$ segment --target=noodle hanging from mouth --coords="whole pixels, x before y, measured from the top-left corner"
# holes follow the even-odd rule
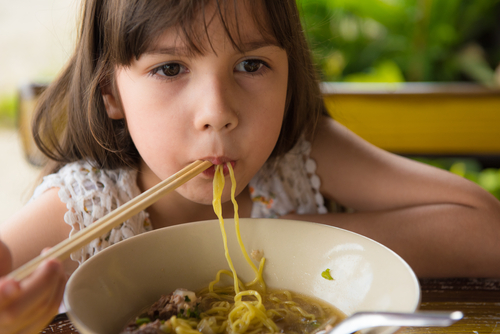
[[[247,290],[244,284],[240,282],[230,256],[227,244],[227,238],[222,215],[221,201],[225,180],[222,165],[217,165],[214,177],[213,186],[214,191],[213,204],[214,211],[218,218],[224,243],[225,255],[234,280],[234,288],[235,294],[234,301],[234,305],[228,316],[228,325],[233,333],[245,333],[252,326],[252,330],[256,330],[265,326],[272,333],[278,331],[278,328],[272,319],[267,315],[266,310],[263,304],[261,295],[255,290]],[[231,164],[227,163],[228,168],[232,184],[231,191],[231,198],[234,208],[234,217],[236,234],[240,248],[246,260],[256,274],[256,278],[247,285],[251,286],[259,282],[264,293],[266,292],[266,286],[262,276],[265,260],[264,256],[260,261],[259,270],[252,262],[244,246],[241,236],[239,225],[238,205],[235,199],[236,183],[233,170]],[[219,271],[216,280],[210,283],[209,288],[209,293],[215,293],[214,286],[219,280],[222,273],[229,274],[227,271]],[[257,300],[253,301],[243,301],[243,296],[252,296]],[[240,292],[240,284],[242,291]]]

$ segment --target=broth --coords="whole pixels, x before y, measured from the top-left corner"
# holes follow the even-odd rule
[[[179,289],[169,295],[163,296],[153,305],[130,322],[122,334],[175,333],[175,327],[182,326],[182,333],[202,333],[206,334],[225,333],[252,333],[257,334],[270,333],[309,334],[325,328],[329,325],[334,326],[346,317],[340,310],[320,299],[284,290],[268,289],[267,293],[259,293],[262,297],[262,305],[265,309],[266,314],[278,328],[274,329],[264,327],[253,329],[251,322],[238,324],[234,321],[233,326],[237,329],[233,332],[228,324],[230,311],[235,307],[235,296],[233,287],[219,289],[216,294],[205,289],[201,291],[194,298],[194,293],[183,289]],[[242,300],[245,303],[255,302],[255,298],[251,296],[244,296]],[[170,311],[162,313],[162,309],[169,309]],[[173,303],[165,303],[166,299],[172,301]],[[179,302],[174,304],[175,299]]]

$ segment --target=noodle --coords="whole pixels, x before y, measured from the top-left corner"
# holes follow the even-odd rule
[[[225,255],[233,276],[234,282],[234,290],[236,294],[233,308],[228,315],[228,325],[232,333],[244,333],[249,330],[253,331],[266,327],[272,333],[277,332],[278,328],[274,322],[267,314],[260,295],[256,290],[245,290],[245,286],[241,284],[243,292],[240,292],[239,285],[239,281],[231,259],[227,245],[227,237],[222,216],[221,199],[225,181],[222,166],[217,164],[213,182],[214,195],[213,200],[213,205],[214,211],[218,218],[224,243]],[[252,262],[243,244],[239,227],[238,205],[235,199],[236,182],[231,164],[227,163],[227,165],[232,183],[231,192],[231,198],[234,208],[234,216],[236,235],[241,250],[247,262],[255,272],[256,277],[249,285],[253,285],[258,282],[265,293],[266,287],[262,275],[265,258],[261,259],[259,270]],[[243,296],[252,296],[256,298],[256,301],[243,301]],[[214,293],[214,281],[209,286],[209,292]],[[218,272],[216,281],[218,281],[220,276],[221,271]]]
[[[221,201],[225,180],[222,166],[217,164],[213,182],[213,209],[218,218],[224,246],[225,256],[231,270],[219,270],[216,275],[215,280],[209,283],[208,287],[198,293],[200,302],[194,306],[188,295],[193,293],[183,289],[178,289],[171,295],[173,299],[189,302],[189,306],[185,303],[179,307],[180,313],[159,321],[160,317],[154,316],[155,321],[150,323],[164,333],[189,334],[211,334],[232,333],[238,334],[290,333],[312,333],[320,327],[333,322],[336,314],[331,307],[322,307],[318,301],[300,297],[288,291],[268,291],[262,274],[266,258],[262,257],[258,269],[250,258],[244,246],[241,236],[239,224],[238,206],[235,198],[236,182],[231,164],[227,162],[231,183],[231,200],[234,207],[234,221],[237,240],[243,255],[255,274],[255,279],[246,285],[238,277],[229,253],[227,242],[227,236],[222,215],[222,205]],[[220,282],[222,274],[233,278],[233,286],[220,287],[216,285]],[[141,333],[142,325],[138,325],[137,320],[122,333]],[[155,309],[153,315],[158,311],[154,308],[159,304],[162,309],[165,299],[161,299],[150,308],[147,314],[151,315],[151,309]],[[255,289],[247,289],[255,285]],[[165,308],[172,306],[168,304]]]

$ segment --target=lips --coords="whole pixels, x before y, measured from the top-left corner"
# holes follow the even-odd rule
[[[203,174],[209,177],[213,178],[215,174],[215,170],[217,165],[222,165],[223,167],[223,172],[224,176],[230,175],[229,174],[229,170],[227,164],[229,162],[234,170],[236,163],[237,162],[226,157],[206,157],[208,158],[204,158],[201,160],[206,160],[211,162],[213,165],[204,171]]]

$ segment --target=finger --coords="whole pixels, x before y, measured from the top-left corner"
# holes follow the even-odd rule
[[[53,299],[54,307],[56,307],[57,311],[58,311],[63,299],[64,294],[68,277],[65,273],[60,277],[60,281],[56,290],[56,292]]]
[[[60,288],[61,283],[61,279],[65,279],[65,274],[60,262],[55,260],[48,260],[43,263],[31,276],[21,282],[21,287],[25,293],[27,298],[23,299],[24,304],[22,305],[27,311],[32,312],[31,310],[35,308],[29,306],[36,304],[40,305],[42,302],[46,302],[52,299],[55,294],[56,290]]]
[[[40,266],[33,274],[21,282],[21,292],[17,298],[0,314],[0,327],[8,328],[12,331],[17,331],[27,326],[37,322],[39,311],[51,312],[53,317],[57,312],[47,309],[47,303],[55,293],[56,290],[61,283],[61,279],[64,275],[61,264],[56,261],[47,261]]]
[[[11,303],[14,299],[18,297],[21,291],[20,285],[19,282],[18,282],[13,279],[6,279],[6,278],[0,280],[0,312],[5,307]]]
[[[13,306],[16,302],[19,297],[22,293],[21,288],[19,282],[12,279],[3,279],[0,283],[0,304],[1,302],[0,311],[0,334],[6,334],[15,333],[18,326],[16,323],[18,319],[14,310],[13,312]]]
[[[59,277],[59,282],[57,283],[52,295],[48,301],[47,302],[47,307],[52,309],[53,311],[57,313],[61,304],[63,298],[67,280],[68,278],[67,276],[63,271]]]
[[[61,303],[65,288],[65,284],[67,280],[66,274],[60,275],[59,280],[54,291],[52,296],[50,296],[46,303],[46,308],[38,308],[34,314],[31,314],[32,322],[28,324],[23,328],[17,332],[18,334],[31,333],[37,333],[41,330],[47,327],[47,326],[57,314]]]

